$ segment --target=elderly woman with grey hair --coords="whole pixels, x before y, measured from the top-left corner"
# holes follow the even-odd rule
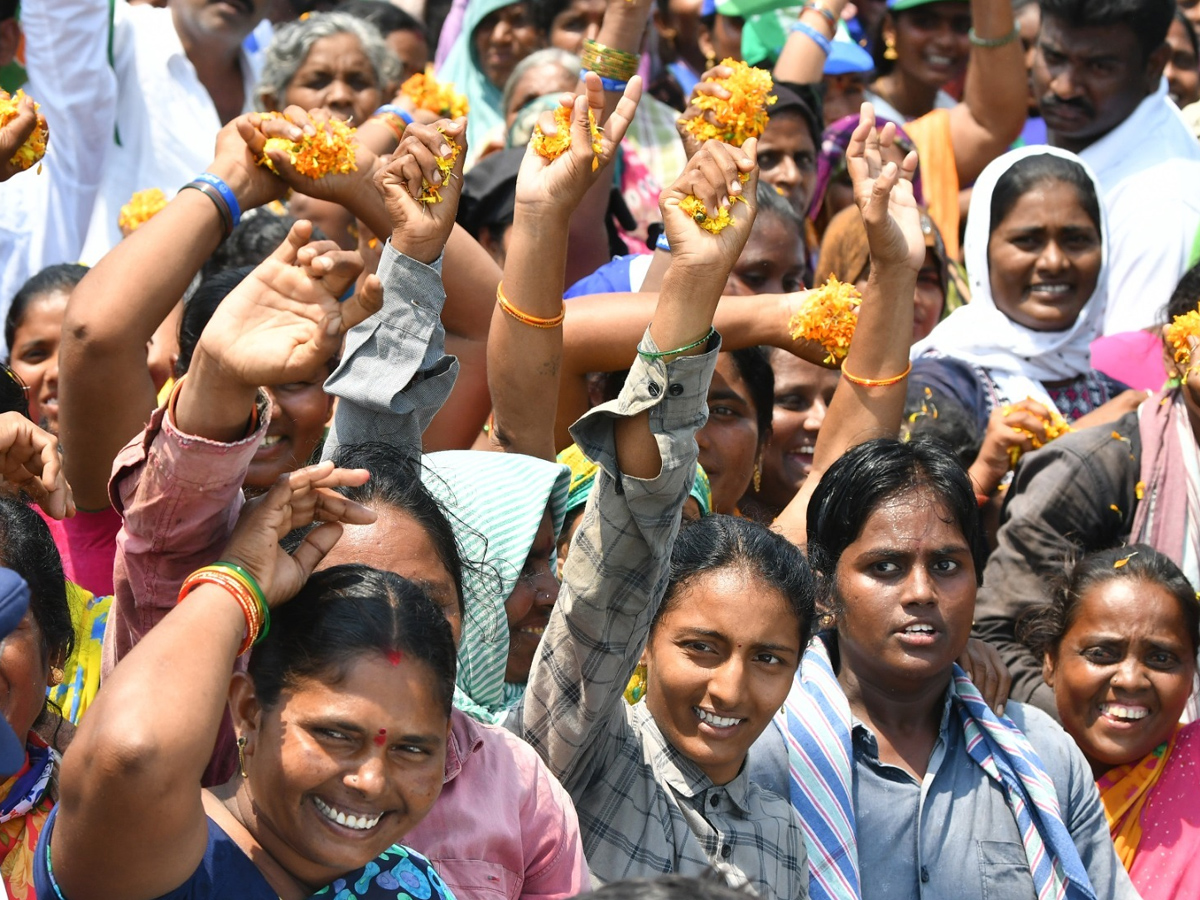
[[[277,31],[269,47],[256,94],[256,106],[263,111],[281,110],[292,103],[307,110],[322,108],[339,118],[358,124],[365,122],[380,105],[392,97],[401,66],[373,25],[343,13],[313,13],[303,20],[289,23]]]

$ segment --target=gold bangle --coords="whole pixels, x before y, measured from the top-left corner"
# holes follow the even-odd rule
[[[548,329],[557,327],[562,324],[565,318],[565,302],[558,315],[550,318],[543,318],[526,313],[513,306],[503,293],[502,282],[497,285],[496,295],[497,301],[501,308],[506,314],[525,325],[537,328]]]
[[[861,378],[853,375],[847,371],[843,364],[841,372],[842,377],[854,384],[865,387],[880,387],[893,385],[898,383],[905,379],[910,373],[912,369],[912,362],[910,361],[904,371],[898,375],[893,377],[882,379],[873,379]]]
[[[582,69],[594,72],[604,78],[608,78],[618,81],[628,81],[636,72],[640,63],[640,55],[607,46],[592,39],[585,39],[582,54]]]
[[[376,114],[372,118],[387,126],[396,136],[398,142],[402,141],[404,131],[406,124],[397,116],[393,113],[388,112],[386,113]]]

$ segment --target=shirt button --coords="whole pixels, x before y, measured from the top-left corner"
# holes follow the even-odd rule
[[[710,799],[710,807],[716,808],[719,804],[720,800],[719,795],[713,794]]]
[[[731,846],[729,844],[725,844],[721,849],[721,855],[724,859],[728,859],[731,856],[732,850]]]
[[[929,872],[926,866],[922,866],[920,870],[920,878],[922,883],[929,883],[930,878]]]
[[[675,383],[669,386],[668,390],[668,394],[673,397],[681,396],[684,391],[683,384]]]
[[[650,396],[655,398],[659,396],[661,392],[661,388],[658,384],[654,382],[650,382],[647,389]]]

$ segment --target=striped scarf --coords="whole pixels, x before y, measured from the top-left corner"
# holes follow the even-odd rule
[[[810,868],[810,897],[814,900],[859,900],[861,887],[852,792],[853,779],[850,708],[834,672],[826,647],[820,638],[813,638],[787,700],[776,720],[788,746],[791,801],[805,832]],[[1063,822],[1054,787],[1031,743],[1009,718],[997,719],[963,670],[954,666],[955,708],[962,724],[968,755],[1003,791],[1016,819],[1039,900],[1097,900],[1073,840]]]

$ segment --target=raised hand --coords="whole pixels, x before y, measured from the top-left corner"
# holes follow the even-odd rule
[[[6,181],[23,169],[14,165],[10,161],[40,123],[45,127],[45,118],[41,113],[35,111],[34,102],[30,97],[24,97],[19,105],[17,115],[6,125],[0,129],[0,182]],[[9,100],[10,95],[0,89],[0,99]]]
[[[226,182],[233,190],[243,211],[269,203],[286,196],[288,185],[268,169],[257,164],[258,155],[249,148],[242,135],[243,131],[250,128],[251,121],[258,118],[257,114],[247,114],[230,121],[218,132],[214,160],[208,170]]]
[[[382,291],[377,279],[368,280],[367,287],[344,302],[339,300],[355,282],[363,267],[358,252],[341,250],[332,241],[310,243],[312,224],[303,221],[295,223],[284,242],[222,301],[201,336],[195,358],[215,365],[225,377],[245,386],[277,385],[314,379],[337,350],[346,331],[382,308]]]
[[[716,125],[715,114],[712,110],[701,110],[694,104],[697,96],[706,95],[728,100],[731,95],[729,91],[711,79],[730,77],[733,73],[729,67],[718,65],[705,71],[694,88],[687,107],[676,121],[676,129],[682,141],[688,160],[700,150],[701,142],[688,130],[687,125],[693,118],[704,117],[712,124]]]
[[[462,178],[466,154],[466,118],[452,120],[442,119],[432,125],[411,124],[405,128],[403,138],[389,162],[381,166],[375,177],[376,188],[382,196],[392,223],[392,241],[397,250],[420,262],[431,263],[440,255],[453,228],[463,184]],[[458,153],[449,172],[444,173],[438,161],[450,159],[456,148]],[[421,197],[432,188],[441,199],[436,202],[428,202]]]
[[[240,565],[254,577],[263,592],[269,607],[277,606],[295,595],[321,560],[340,538],[343,524],[368,525],[377,519],[374,511],[337,493],[333,488],[363,485],[370,475],[363,469],[337,469],[330,460],[283,475],[265,495],[246,503],[222,559]],[[305,527],[315,522],[324,523],[309,533],[291,556],[280,547],[280,540],[293,529]]]
[[[570,215],[593,184],[604,175],[607,165],[612,161],[636,111],[642,90],[641,78],[635,75],[627,85],[620,101],[600,132],[598,152],[594,150],[588,119],[589,110],[598,124],[602,120],[605,96],[600,77],[588,72],[585,81],[585,94],[562,94],[562,108],[570,111],[571,144],[569,148],[554,159],[546,159],[530,145],[519,170],[515,200],[518,207],[533,213],[548,212]],[[559,132],[554,113],[547,111],[539,117],[538,126],[545,135],[552,137]]]
[[[20,413],[10,411],[0,415],[0,477],[5,482],[25,492],[52,518],[61,519],[73,516],[76,510],[70,487],[63,474],[61,455],[56,437],[40,428]]]
[[[853,133],[847,152],[847,168],[853,184],[855,201],[861,212],[867,233],[872,264],[905,266],[917,273],[924,261],[925,251],[924,237],[920,224],[920,213],[912,191],[912,180],[917,164],[917,155],[910,152],[899,167],[893,162],[883,163],[881,152],[894,144],[895,126],[889,121],[880,132],[876,127],[872,104],[864,103],[860,115],[860,122]]]
[[[756,158],[757,139],[749,139],[740,149],[711,139],[693,156],[675,183],[661,193],[660,202],[665,231],[671,247],[672,265],[710,266],[724,273],[722,281],[736,262],[750,233],[757,207],[756,192],[758,173]],[[695,196],[702,202],[709,217],[715,218],[722,208],[728,208],[732,222],[718,234],[710,234],[679,206],[687,196]],[[739,176],[749,176],[744,184]]]

